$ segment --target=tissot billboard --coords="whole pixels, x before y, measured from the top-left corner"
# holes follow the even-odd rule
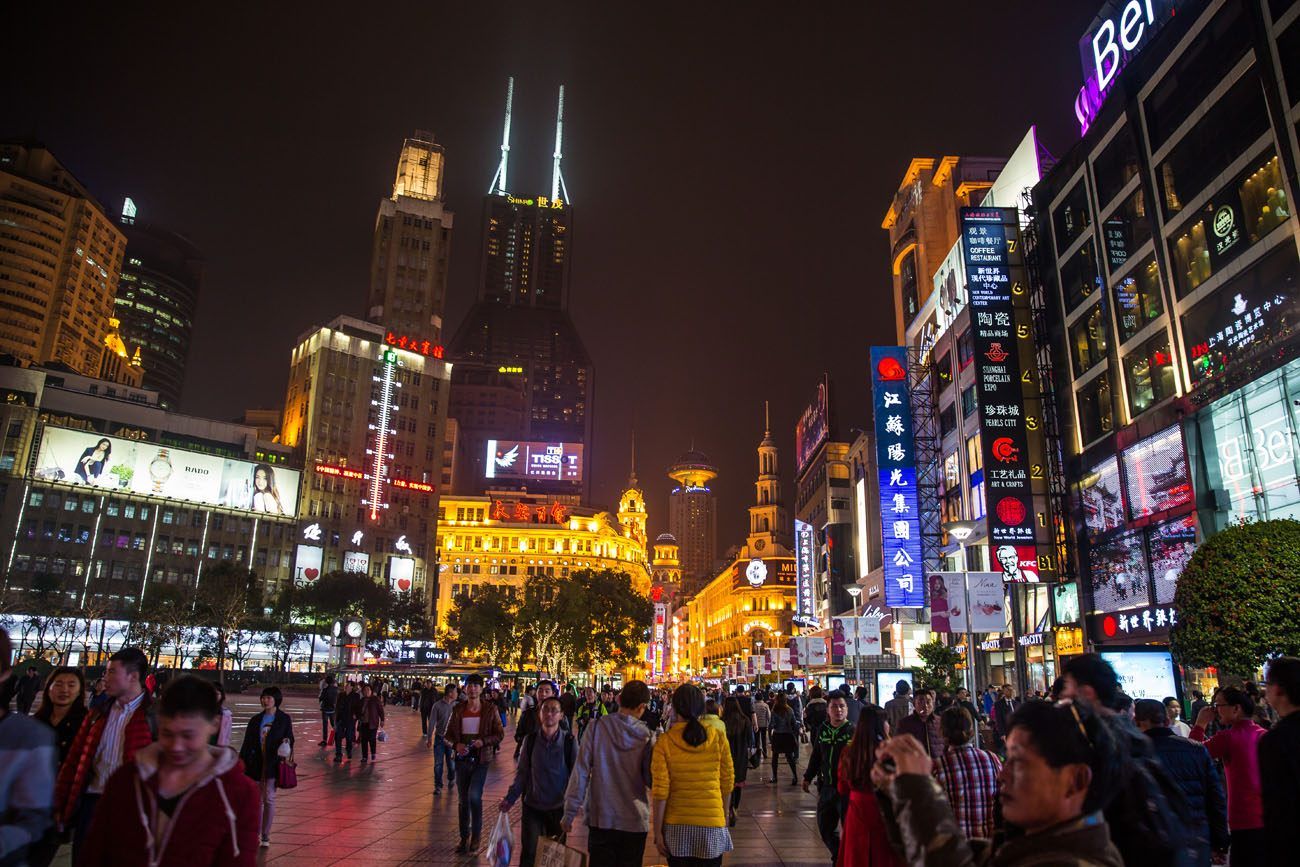
[[[487,441],[486,452],[485,477],[491,479],[567,481],[581,482],[583,475],[583,445],[579,443],[512,441],[491,439]]]

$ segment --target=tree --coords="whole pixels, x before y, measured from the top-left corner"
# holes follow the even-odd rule
[[[485,585],[478,588],[473,596],[462,594],[453,599],[453,606],[448,615],[448,629],[456,635],[456,647],[460,654],[485,654],[489,665],[497,666],[502,650],[517,636],[513,630],[519,608],[512,594],[501,586]]]
[[[543,575],[530,577],[524,586],[524,598],[516,619],[534,657],[542,668],[552,675],[563,676],[571,665],[590,669],[632,659],[645,639],[654,612],[651,602],[635,590],[629,575],[623,571],[582,569],[565,578]]]
[[[1300,521],[1289,519],[1236,524],[1209,538],[1194,553],[1178,580],[1174,601],[1179,617],[1170,634],[1171,650],[1181,665],[1220,668],[1230,675],[1251,676],[1271,655],[1300,655],[1300,621],[1295,614],[1300,608]]]
[[[248,639],[237,634],[243,631],[251,612],[260,607],[260,595],[255,572],[224,561],[206,571],[197,591],[195,611],[199,622],[210,628],[207,640],[213,651],[219,678],[224,682],[224,668],[227,657],[233,653],[241,665]]]
[[[965,658],[956,648],[947,646],[939,638],[920,645],[916,649],[917,655],[922,659],[923,667],[913,669],[919,687],[941,691],[954,692],[963,686],[962,678],[957,668]]]

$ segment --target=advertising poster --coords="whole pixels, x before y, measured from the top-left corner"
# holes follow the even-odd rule
[[[931,631],[939,633],[963,634],[967,631],[965,605],[965,591],[962,572],[931,573],[927,578],[931,603]],[[971,633],[1003,632],[1006,628],[1005,592],[1002,572],[970,572],[969,576],[970,586],[970,603],[972,612]]]
[[[815,537],[812,525],[796,519],[795,524],[796,568],[796,608],[793,622],[798,625],[813,628],[818,627],[818,620],[815,613],[813,593],[815,546]]]
[[[879,483],[885,601],[887,607],[925,607],[919,508],[910,397],[907,379],[907,351],[905,347],[871,347],[871,362],[875,436]]]
[[[805,667],[825,666],[829,664],[826,638],[822,636],[810,636],[806,638],[807,645],[801,665]]]
[[[829,391],[828,376],[824,375],[823,381],[819,383],[815,399],[805,410],[796,425],[795,437],[796,477],[801,475],[822,443],[826,441],[829,435]]]
[[[362,552],[345,552],[343,557],[342,571],[363,574],[368,574],[369,570],[369,554]]]
[[[832,655],[835,660],[841,660],[849,651],[848,644],[854,631],[853,623],[849,622],[853,618],[839,617],[832,617]]]
[[[105,492],[119,491],[264,514],[297,515],[300,472],[282,467],[211,455],[158,444],[124,439],[88,432],[46,426],[38,452],[35,477],[48,482],[90,486]]]
[[[1078,596],[1078,586],[1075,581],[1056,585],[1052,589],[1055,620],[1059,624],[1079,623],[1081,614]]]
[[[879,618],[871,616],[861,616],[854,619],[856,623],[855,655],[859,657],[872,656],[878,656],[882,654],[882,644]]]
[[[1161,701],[1166,697],[1179,695],[1178,681],[1171,655],[1167,652],[1127,651],[1101,649],[1099,653],[1104,660],[1112,665],[1119,679],[1121,691],[1134,699],[1150,699]]]
[[[413,588],[415,559],[406,557],[392,557],[389,561],[389,582],[392,589],[401,593],[409,592]]]
[[[485,461],[485,478],[525,480],[529,479],[580,482],[583,476],[583,445],[579,443],[491,440],[487,441]]]
[[[320,578],[323,562],[323,548],[318,546],[298,545],[295,558],[294,583],[299,586],[313,583]]]

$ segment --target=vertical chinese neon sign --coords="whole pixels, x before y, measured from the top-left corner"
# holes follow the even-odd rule
[[[872,379],[884,568],[885,602],[888,607],[924,607],[924,588],[912,421],[907,375],[907,349],[903,347],[871,347]]]

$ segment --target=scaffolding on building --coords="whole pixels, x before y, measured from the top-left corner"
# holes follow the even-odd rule
[[[917,476],[917,495],[921,538],[922,562],[926,573],[942,570],[941,556],[944,537],[940,505],[942,492],[942,438],[933,377],[934,369],[931,349],[927,346],[908,347],[908,376],[913,425],[914,448]]]

